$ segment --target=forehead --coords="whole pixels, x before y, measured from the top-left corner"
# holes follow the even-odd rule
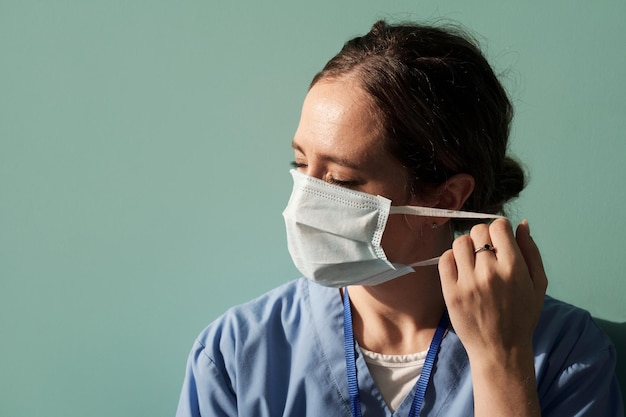
[[[303,105],[300,122],[294,138],[294,144],[305,149],[314,147],[316,152],[340,152],[346,154],[378,153],[382,150],[381,129],[380,117],[375,112],[372,100],[356,81],[348,78],[344,78],[336,80],[321,80],[312,87],[306,97]]]

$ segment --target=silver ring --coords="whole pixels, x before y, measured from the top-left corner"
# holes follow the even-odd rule
[[[482,246],[475,249],[474,254],[478,253],[482,251],[488,251],[495,252],[495,247],[490,244],[486,244]]]

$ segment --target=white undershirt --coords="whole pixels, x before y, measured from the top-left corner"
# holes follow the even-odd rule
[[[409,392],[412,390],[420,375],[427,355],[427,351],[420,352],[406,355],[390,355],[373,352],[360,348],[363,354],[370,373],[383,397],[388,407],[394,412],[400,405]]]

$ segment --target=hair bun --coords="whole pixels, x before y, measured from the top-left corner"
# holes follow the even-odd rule
[[[527,182],[527,176],[525,170],[518,161],[508,156],[505,156],[501,172],[497,173],[493,192],[486,205],[488,212],[496,213],[503,212],[504,205],[510,200],[516,198],[525,187]]]

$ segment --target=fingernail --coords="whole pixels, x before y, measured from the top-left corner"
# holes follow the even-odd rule
[[[532,239],[529,223],[527,219],[523,219],[523,221],[522,221],[525,225],[527,229],[528,234],[531,238]]]

